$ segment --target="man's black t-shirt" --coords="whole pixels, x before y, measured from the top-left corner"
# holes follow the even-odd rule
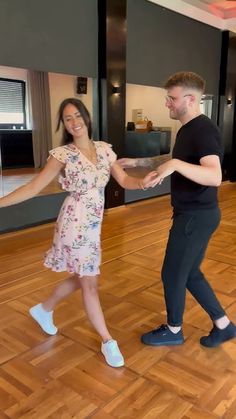
[[[177,134],[176,141],[173,150],[173,157],[192,164],[200,165],[200,159],[205,156],[212,155],[217,155],[222,160],[223,153],[220,134],[218,129],[210,119],[204,115],[200,115],[187,123],[181,127]],[[171,176],[171,203],[175,210],[185,210],[207,209],[216,207],[218,205],[217,194],[217,187],[207,186],[203,186],[188,179],[177,172],[174,172]]]

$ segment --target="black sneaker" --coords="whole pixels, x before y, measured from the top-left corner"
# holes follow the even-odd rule
[[[220,329],[215,326],[213,328],[210,332],[208,336],[204,336],[200,338],[200,342],[202,346],[209,347],[216,347],[225,342],[236,337],[236,327],[231,321],[230,323],[226,328],[222,329]]]
[[[176,345],[180,345],[184,343],[184,339],[182,331],[182,329],[177,333],[176,334],[172,332],[171,331],[168,326],[163,324],[158,328],[142,335],[141,338],[142,343],[153,346],[165,346]]]

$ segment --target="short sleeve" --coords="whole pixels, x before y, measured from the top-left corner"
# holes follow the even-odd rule
[[[215,155],[219,156],[220,160],[222,160],[223,154],[223,149],[220,134],[217,128],[212,128],[211,126],[211,129],[202,129],[199,133],[197,145],[197,150],[199,159],[206,156],[211,155]]]
[[[112,149],[112,145],[108,143],[106,143],[104,142],[106,153],[110,166],[117,160],[117,156],[115,152]]]
[[[49,155],[55,158],[62,163],[66,163],[68,159],[68,155],[67,150],[63,147],[57,147],[49,151]]]

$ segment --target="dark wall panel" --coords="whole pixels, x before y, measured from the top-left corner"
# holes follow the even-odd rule
[[[38,70],[55,72],[93,77],[97,76],[97,0],[72,0],[68,1],[60,0],[0,0],[0,65],[12,66]]]
[[[176,13],[144,0],[128,0],[127,5],[127,25],[128,29],[127,36],[127,82],[130,83],[157,86],[161,86],[166,78],[174,72],[186,70],[196,72],[200,74],[206,79],[207,85],[207,93],[211,94],[218,95],[219,76],[221,49],[221,31],[217,29]]]
[[[224,157],[222,167],[224,180],[236,181],[236,106],[235,102],[236,92],[236,35],[235,33],[227,31],[223,33],[223,48],[220,84],[220,91],[219,116],[218,121],[220,129],[221,129],[224,146]],[[230,99],[231,103],[227,103]]]
[[[11,207],[0,208],[0,234],[40,224],[44,223],[49,222],[56,219],[58,215],[61,206],[63,202],[67,195],[67,193],[58,193],[60,194],[55,194],[38,196],[34,198],[16,205],[10,206]]]
[[[113,145],[114,150],[119,157],[123,155],[125,131],[125,111],[126,93],[125,89],[126,83],[126,18],[127,7],[126,0],[98,0],[99,8],[99,80],[100,118],[100,138],[104,139]],[[112,177],[106,189],[105,198],[106,208],[118,206],[124,204],[124,190]],[[118,92],[114,93],[114,87],[118,88]]]

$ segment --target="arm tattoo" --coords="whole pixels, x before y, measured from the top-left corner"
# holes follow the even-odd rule
[[[153,163],[155,158],[151,157],[149,158],[138,158],[137,157],[135,166],[138,167],[153,167]]]
[[[147,167],[153,169],[155,169],[162,164],[171,159],[171,155],[169,154],[165,155],[160,155],[152,157],[138,158],[137,157],[135,166],[138,167]]]

